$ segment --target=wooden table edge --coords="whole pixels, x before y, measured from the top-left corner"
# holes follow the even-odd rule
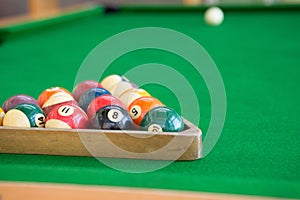
[[[102,199],[119,200],[130,200],[134,199],[153,200],[202,200],[215,200],[219,199],[238,200],[244,199],[247,200],[254,200],[259,199],[263,200],[280,199],[278,198],[257,196],[216,193],[198,192],[194,192],[171,190],[140,188],[119,187],[101,186],[97,186],[93,185],[89,186],[85,185],[61,184],[47,183],[21,182],[0,182],[0,191],[1,199],[6,200],[16,200],[20,199],[41,200],[39,199],[48,200],[54,200],[58,199],[67,200],[77,200],[81,199],[96,200]]]

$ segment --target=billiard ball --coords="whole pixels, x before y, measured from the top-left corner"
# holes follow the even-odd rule
[[[79,101],[79,99],[82,95],[83,93],[92,88],[100,88],[102,87],[100,83],[96,81],[92,80],[86,80],[88,81],[84,81],[76,85],[72,93],[75,100],[78,101]]]
[[[91,119],[92,119],[97,111],[103,107],[111,105],[115,105],[119,106],[123,108],[125,108],[122,102],[117,98],[111,95],[105,94],[100,96],[99,96],[92,100],[87,109],[87,114],[90,120]]]
[[[45,123],[45,115],[42,109],[34,104],[29,104],[25,103],[23,104],[19,104],[8,111],[5,115],[3,121],[3,126],[16,127],[44,127]]]
[[[120,98],[120,97],[122,94],[123,93],[128,90],[131,89],[136,89],[138,88],[137,85],[134,84],[134,83],[126,81],[122,81],[118,83],[114,88],[112,92],[112,95],[118,98]]]
[[[118,74],[112,74],[114,75],[110,75],[106,77],[102,80],[101,84],[103,87],[104,88],[112,93],[112,92],[117,84],[122,81],[128,81],[128,79],[126,77],[117,75]]]
[[[141,123],[141,128],[150,132],[156,132],[154,133],[161,132],[177,132],[182,131],[184,127],[184,123],[180,115],[174,110],[170,108],[166,107],[159,106],[152,109],[147,113]]]
[[[92,119],[91,121],[91,125],[92,127],[97,129],[114,130],[125,130],[132,129],[133,127],[133,123],[131,118],[127,111],[123,108],[119,106],[115,105],[110,105],[102,108],[97,111],[95,115]]]
[[[202,2],[203,4],[202,0],[183,0],[183,4],[187,6],[197,6],[201,4]]]
[[[224,18],[224,16],[223,12],[220,8],[216,7],[213,7],[209,8],[209,9],[205,11],[204,17],[205,21],[208,25],[215,26],[219,25],[223,22]]]
[[[107,90],[103,88],[92,88],[88,90],[79,98],[79,104],[81,108],[85,111],[87,111],[87,109],[92,100],[94,100],[96,97],[107,94],[109,94],[111,93]]]
[[[0,126],[2,126],[3,119],[5,115],[5,113],[1,107],[0,108]]]
[[[59,92],[54,94],[43,104],[42,108],[46,115],[48,115],[48,114],[52,109],[58,105],[61,105],[67,103],[77,105],[79,104],[74,100],[73,96],[72,96],[68,93],[63,92]]]
[[[127,109],[129,105],[135,100],[143,96],[151,96],[148,92],[143,89],[137,89],[134,88],[130,89],[122,93],[119,98],[120,98],[120,99],[124,104]]]
[[[128,110],[129,113],[131,117],[136,125],[140,125],[141,123],[141,122],[148,111],[155,107],[159,106],[163,106],[163,103],[162,103],[157,99],[153,97],[149,96],[143,96],[145,97],[141,97],[135,100],[129,105]]]
[[[49,88],[43,91],[39,96],[37,100],[38,103],[40,107],[43,107],[43,104],[53,95],[60,92],[68,93],[68,94],[72,95],[67,89],[60,87],[51,87],[53,88]]]
[[[87,127],[89,123],[89,122],[88,118],[86,114],[79,106],[70,104],[63,104],[65,105],[61,105],[57,106],[50,111],[46,119],[46,123],[45,126],[47,128],[58,128],[77,129],[82,129]]]
[[[2,108],[4,111],[5,112],[6,112],[12,108],[19,104],[24,103],[34,104],[38,106],[38,104],[37,99],[36,101],[33,97],[23,94],[18,94],[20,95],[15,95],[9,98],[3,103]]]

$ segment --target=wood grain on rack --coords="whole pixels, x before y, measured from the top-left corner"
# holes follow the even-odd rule
[[[88,156],[101,157],[124,158],[143,159],[166,160],[195,160],[201,158],[202,138],[201,130],[185,119],[185,130],[177,133],[167,132],[157,134],[144,131],[131,131],[127,130],[117,131],[104,130],[86,129],[69,130],[63,129],[23,128],[0,127],[0,153],[29,154],[61,155],[72,156]]]

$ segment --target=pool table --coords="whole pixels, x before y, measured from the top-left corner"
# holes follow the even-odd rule
[[[127,30],[144,27],[160,27],[170,29],[184,34],[196,41],[206,50],[216,65],[224,83],[226,94],[226,120],[218,142],[211,151],[201,159],[193,161],[176,161],[161,169],[146,173],[128,173],[112,169],[91,157],[8,154],[0,154],[0,181],[76,184],[80,185],[117,186],[133,188],[148,188],[185,191],[290,198],[300,198],[300,124],[299,120],[300,106],[300,36],[300,5],[273,5],[271,6],[222,6],[225,18],[221,25],[215,27],[206,25],[203,18],[205,7],[158,6],[120,6],[115,8],[98,6],[60,16],[0,28],[0,49],[1,89],[0,102],[15,94],[23,93],[36,97],[46,88],[53,86],[60,86],[72,90],[78,70],[89,53],[100,43],[110,37]],[[155,49],[144,49],[131,52],[114,60],[105,71],[102,77],[113,73],[124,74],[134,67],[147,63],[158,63],[173,67],[188,81],[195,92],[201,108],[201,118],[193,123],[203,130],[203,141],[205,141],[212,114],[210,94],[202,76],[194,71],[189,62],[175,54]],[[180,103],[170,88],[157,84],[147,84],[142,87],[180,113]],[[184,117],[188,119],[198,114],[194,109],[184,110]],[[158,77],[167,79],[169,75],[161,73]],[[131,163],[129,159],[120,159],[124,163]],[[145,79],[151,79],[145,74],[139,74]],[[103,59],[99,54],[99,68]],[[179,87],[181,83],[173,83]],[[122,48],[116,45],[112,48]],[[190,101],[187,95],[185,101]],[[130,77],[133,82],[135,77]]]

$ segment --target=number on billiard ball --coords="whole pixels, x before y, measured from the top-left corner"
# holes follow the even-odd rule
[[[44,127],[45,123],[45,115],[41,108],[33,104],[29,104],[23,103],[25,104],[20,104],[14,107],[7,112],[4,117],[3,122],[3,126],[18,127]]]
[[[141,125],[142,129],[146,130],[150,132],[177,132],[182,131],[184,127],[184,123],[180,115],[174,110],[170,108],[160,106],[152,109],[145,115],[143,121],[142,119]]]
[[[112,105],[116,105],[121,107],[124,108],[124,106],[122,102],[117,98],[111,95],[105,94],[106,95],[102,95],[94,99],[89,105],[87,109],[87,114],[90,120],[91,119],[92,119],[98,110],[106,106]]]
[[[42,107],[42,108],[46,115],[48,115],[51,110],[55,107],[59,105],[62,105],[67,103],[71,104],[78,105],[78,104],[70,94],[62,92],[59,92],[53,95],[46,101]]]
[[[133,124],[132,120],[130,116],[125,109],[119,106],[115,105],[110,105],[102,108],[97,111],[95,115],[92,119],[91,122],[91,126],[94,128],[100,129],[121,130],[126,130],[131,129],[133,128]]]
[[[155,107],[159,106],[163,106],[163,104],[157,99],[153,97],[149,96],[144,96],[146,97],[141,97],[135,100],[129,105],[128,110],[129,113],[135,124],[140,125],[141,123],[141,122],[148,111]]]
[[[47,117],[45,127],[48,128],[69,128],[74,129],[79,128],[77,129],[82,129],[87,127],[89,122],[86,114],[79,106],[75,105],[67,104],[57,106],[53,109],[52,109]]]

